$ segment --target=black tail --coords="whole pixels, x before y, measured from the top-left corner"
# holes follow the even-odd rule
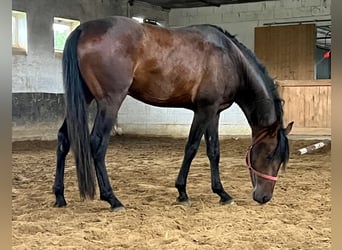
[[[76,167],[79,189],[81,198],[88,198],[93,199],[95,195],[95,182],[94,165],[91,151],[90,138],[88,124],[88,109],[84,92],[86,88],[85,83],[79,71],[77,53],[77,43],[82,29],[76,28],[70,35],[65,45],[62,62],[63,66],[63,77],[65,96],[67,126],[69,138],[76,163]]]

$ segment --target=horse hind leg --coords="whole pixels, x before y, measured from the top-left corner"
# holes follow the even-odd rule
[[[117,199],[112,190],[106,168],[105,157],[109,141],[111,130],[115,121],[116,116],[118,108],[113,107],[110,101],[104,99],[97,102],[97,112],[92,132],[91,133],[91,147],[95,166],[96,174],[100,191],[100,199],[106,201],[111,205],[111,209],[114,211],[124,208],[121,202]]]
[[[63,123],[58,132],[58,144],[56,152],[57,156],[57,158],[55,180],[53,187],[53,191],[55,195],[56,199],[54,206],[55,207],[65,207],[67,204],[64,195],[64,178],[65,160],[68,153],[70,149],[70,143],[68,138],[68,134],[66,120],[64,120]]]

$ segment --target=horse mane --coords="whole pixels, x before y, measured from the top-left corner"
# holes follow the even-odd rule
[[[236,37],[220,27],[215,25],[209,25],[222,33],[239,48],[241,52],[245,55],[256,68],[260,74],[260,75],[264,81],[263,82],[272,95],[275,106],[275,110],[278,123],[279,121],[280,129],[278,135],[278,144],[273,154],[272,158],[276,157],[280,159],[282,163],[284,169],[286,164],[289,159],[289,152],[288,139],[287,139],[283,123],[283,108],[284,100],[280,96],[277,89],[278,85],[274,83],[273,79],[270,77],[268,72],[266,68],[259,60],[252,51],[239,41],[238,41]]]

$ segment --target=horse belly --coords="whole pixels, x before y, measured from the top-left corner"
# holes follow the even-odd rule
[[[185,107],[190,106],[193,101],[193,95],[192,90],[178,84],[173,83],[169,80],[152,80],[152,78],[148,78],[151,80],[134,79],[128,93],[131,96],[136,99],[151,105],[157,106],[168,107]]]

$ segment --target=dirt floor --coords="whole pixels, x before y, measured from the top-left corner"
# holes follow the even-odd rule
[[[80,201],[73,158],[69,153],[65,175],[65,194],[68,204],[67,208],[53,208],[54,198],[51,189],[54,179],[56,141],[13,142],[12,228],[12,239],[13,249],[208,249],[329,249],[331,245],[331,169],[330,148],[326,147],[301,156],[295,153],[298,149],[312,144],[320,140],[290,140],[291,158],[286,171],[280,173],[272,201],[264,205],[259,205],[252,200],[252,188],[245,162],[245,153],[251,139],[243,138],[229,138],[221,140],[221,178],[226,191],[235,198],[236,205],[219,205],[219,197],[211,192],[209,166],[203,142],[193,162],[188,180],[188,192],[192,203],[190,207],[175,204],[177,193],[174,184],[182,158],[185,139],[123,136],[112,138],[107,157],[108,171],[114,191],[126,208],[125,212],[111,212],[107,203],[99,200],[98,196],[94,201]]]

